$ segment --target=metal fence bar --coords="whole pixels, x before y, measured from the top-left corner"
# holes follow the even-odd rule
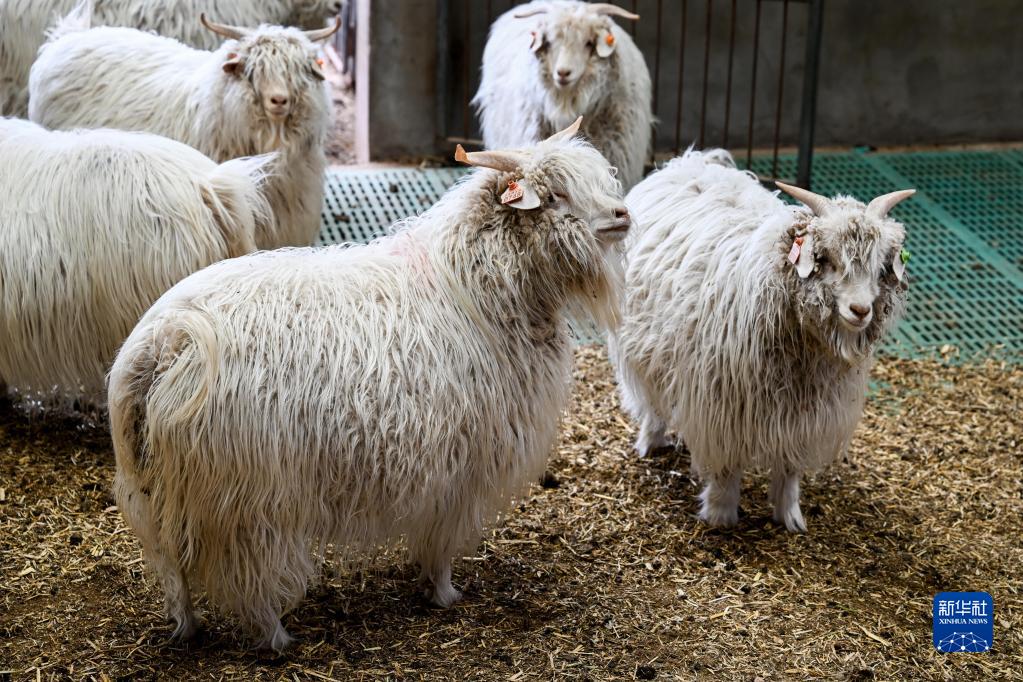
[[[682,146],[681,133],[682,111],[684,83],[686,35],[687,27],[688,0],[682,0],[681,11],[681,21],[678,56],[678,63],[679,61],[677,82],[676,105],[675,138],[675,155],[680,154]]]
[[[655,112],[658,108],[658,104],[660,85],[660,69],[662,12],[663,8],[663,0],[657,0],[656,23],[656,32],[654,62],[653,91],[652,107]]]
[[[780,139],[781,116],[784,97],[784,83],[788,17],[789,0],[784,0],[783,5],[781,40],[779,64],[778,89],[775,122],[771,178],[777,178],[777,170]]]
[[[707,102],[707,98],[709,83],[709,73],[710,51],[712,24],[712,12],[713,0],[707,0],[706,5],[706,24],[704,48],[704,56],[703,79],[701,111],[699,137],[698,147],[704,147]]]
[[[759,43],[761,20],[762,0],[756,0],[755,19],[753,45],[751,73],[751,86],[747,138],[747,169],[752,168],[752,154],[755,116],[757,72],[759,49]]]
[[[823,0],[812,0],[809,9],[808,25],[799,137],[799,148],[797,166],[797,185],[809,189],[811,185],[811,174],[816,113],[817,92],[823,21]]]
[[[731,5],[730,33],[725,98],[725,106],[722,142],[722,148],[728,149],[729,126],[731,110],[731,100],[733,65],[735,48],[736,26],[737,0],[732,0]]]

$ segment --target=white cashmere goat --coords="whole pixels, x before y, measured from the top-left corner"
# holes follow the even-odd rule
[[[672,430],[688,445],[694,470],[706,480],[700,517],[715,526],[736,524],[742,474],[747,468],[772,470],[770,493],[775,519],[794,532],[806,530],[799,504],[800,474],[829,464],[845,450],[861,416],[873,349],[904,308],[904,226],[886,216],[891,207],[914,192],[908,189],[879,197],[865,205],[849,197],[826,198],[778,183],[813,210],[789,207],[762,186],[753,175],[736,169],[726,151],[688,152],[634,188],[626,201],[640,228],[627,239],[626,296],[621,326],[611,340],[611,354],[618,370],[624,405],[642,426],[636,445],[641,454],[666,444],[665,431]]]
[[[163,580],[168,614],[177,622],[175,637],[189,636],[196,628],[188,585],[204,585],[211,601],[230,612],[265,646],[280,648],[290,640],[279,619],[301,599],[328,542],[352,559],[399,540],[420,566],[434,603],[446,607],[461,597],[451,584],[451,557],[475,546],[484,527],[542,472],[569,394],[573,352],[565,311],[579,308],[606,326],[615,321],[621,276],[611,251],[630,225],[619,185],[606,161],[588,143],[571,139],[577,125],[529,149],[457,155],[468,163],[486,167],[467,177],[420,217],[408,219],[396,234],[365,245],[265,252],[217,264],[177,285],[148,312],[122,348],[110,377],[110,416],[117,463],[115,494],[127,521],[140,537],[149,563]]]
[[[78,400],[101,405],[105,377],[117,349],[156,298],[184,277],[214,262],[254,251],[255,221],[269,221],[269,209],[257,190],[267,158],[246,159],[218,165],[186,145],[152,135],[103,130],[68,133],[50,132],[26,121],[0,118],[0,381],[21,392],[65,403]]]
[[[563,128],[578,116],[585,116],[583,132],[617,170],[626,191],[642,178],[644,162],[650,147],[653,118],[651,107],[651,81],[644,59],[629,34],[611,20],[610,15],[635,20],[640,17],[610,4],[569,1],[543,1],[513,8],[494,21],[484,52],[480,87],[472,103],[478,108],[484,144],[490,148],[506,148],[531,143]]]
[[[86,16],[71,15],[55,29],[54,37],[43,46],[30,76],[30,118],[51,129],[107,127],[156,133],[189,144],[217,161],[275,151],[279,153],[265,191],[279,226],[255,236],[258,247],[308,246],[318,236],[326,160],[323,149],[329,122],[329,100],[312,41],[328,37],[338,26],[308,32],[273,26],[245,29],[201,21],[228,40],[215,52],[198,51],[171,39],[128,28],[80,28],[89,21]]]
[[[201,49],[216,49],[220,42],[197,23],[201,12],[232,24],[245,25],[271,24],[296,26],[311,29],[322,27],[327,18],[338,14],[342,0],[165,0],[93,0],[95,25],[122,26],[151,31]],[[0,115],[26,116],[28,109],[28,80],[30,68],[45,37],[45,32],[81,0],[0,0]]]

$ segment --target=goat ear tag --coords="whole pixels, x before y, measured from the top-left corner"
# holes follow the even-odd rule
[[[902,249],[897,253],[895,255],[893,261],[893,269],[898,281],[902,281],[905,274],[906,264],[909,259],[909,251]]]
[[[616,45],[616,40],[613,34],[607,30],[602,30],[598,36],[596,43],[596,52],[599,57],[603,58],[607,58],[614,52]]]
[[[501,203],[511,206],[518,209],[533,209],[540,206],[540,202],[539,197],[529,183],[524,180],[520,180],[510,182],[507,189],[501,196]]]
[[[807,278],[814,269],[813,241],[811,234],[807,234],[801,237],[797,237],[797,241],[793,245],[793,249],[798,243],[799,251],[794,262],[798,276],[803,279]],[[790,260],[792,254],[790,250]],[[799,242],[800,238],[803,241]]]
[[[792,246],[788,255],[788,260],[794,265],[796,264],[799,258],[801,250],[801,246],[804,241],[802,237],[796,237],[793,242]]]

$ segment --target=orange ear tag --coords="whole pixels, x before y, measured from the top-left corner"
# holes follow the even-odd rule
[[[523,189],[517,182],[513,181],[509,183],[507,190],[501,195],[501,204],[509,204],[522,198],[524,194]]]
[[[321,67],[324,66],[324,60],[321,58],[317,58],[315,61],[317,65]]]
[[[609,46],[613,46],[615,42],[615,38],[614,37],[611,33],[608,33],[605,37],[605,43]]]

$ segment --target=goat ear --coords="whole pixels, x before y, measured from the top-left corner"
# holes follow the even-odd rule
[[[543,46],[544,42],[544,34],[540,31],[531,31],[531,37],[530,50],[535,53]]]
[[[225,73],[237,76],[240,76],[243,68],[244,62],[241,56],[235,53],[228,53],[227,58],[222,65],[222,69]]]
[[[595,49],[598,56],[602,58],[607,58],[615,51],[616,45],[616,41],[613,34],[610,30],[604,29],[598,33]]]
[[[905,275],[906,265],[909,259],[909,252],[903,248],[899,248],[895,253],[893,259],[893,270],[899,282],[903,281]]]
[[[311,67],[311,71],[313,75],[316,79],[321,81],[325,80],[325,75],[322,69],[324,62],[322,58],[316,58],[312,63]]]
[[[541,204],[540,199],[537,193],[530,183],[524,179],[510,181],[507,190],[501,195],[501,203],[519,209],[528,210],[538,208]]]
[[[813,251],[813,239],[811,234],[808,233],[804,235],[796,237],[788,256],[789,261],[794,264],[797,274],[801,279],[805,279],[810,275],[814,268],[815,262]]]

